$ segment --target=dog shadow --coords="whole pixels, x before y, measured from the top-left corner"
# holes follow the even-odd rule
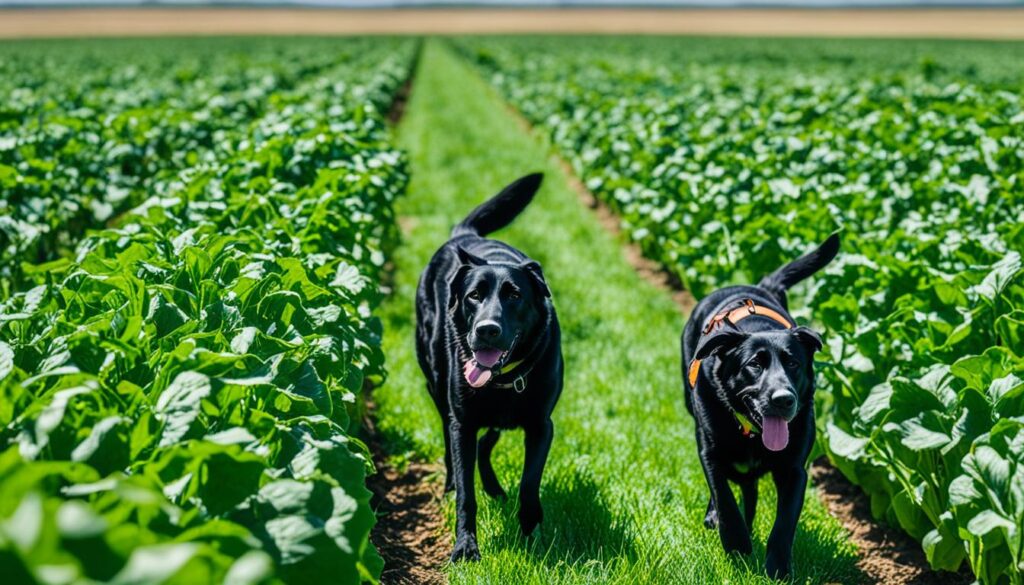
[[[617,516],[609,507],[597,483],[587,474],[564,470],[560,474],[546,479],[541,490],[541,500],[544,511],[544,521],[529,538],[522,535],[517,514],[519,506],[516,491],[510,490],[506,500],[489,500],[489,504],[481,507],[481,511],[492,517],[493,534],[486,537],[488,549],[524,552],[538,562],[558,571],[575,569],[596,561],[603,562],[612,559],[633,563],[637,558],[633,527],[628,515]]]

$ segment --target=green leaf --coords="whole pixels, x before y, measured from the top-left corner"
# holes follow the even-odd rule
[[[209,377],[197,372],[187,371],[177,375],[170,385],[161,392],[154,407],[154,411],[157,417],[164,425],[159,443],[159,447],[166,447],[179,441],[184,437],[199,414],[202,399],[210,395],[211,389],[211,383]]]
[[[984,536],[993,530],[1002,529],[1010,530],[1014,529],[1015,525],[1013,521],[1005,517],[993,510],[984,510],[969,521],[967,525],[967,530],[972,534],[979,536]]]
[[[192,543],[176,543],[139,547],[133,551],[125,566],[111,581],[112,585],[145,585],[169,582],[199,551],[199,545]]]
[[[0,340],[0,383],[10,374],[14,367],[14,352],[8,344]]]
[[[991,270],[980,284],[972,288],[973,292],[990,301],[994,301],[1015,277],[1021,269],[1021,255],[1017,252],[1009,252],[996,263],[992,265]]]

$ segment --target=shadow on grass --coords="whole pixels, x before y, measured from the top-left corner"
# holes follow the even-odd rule
[[[511,550],[525,553],[552,569],[563,570],[568,567],[580,567],[594,561],[606,562],[613,558],[617,562],[634,563],[637,558],[633,529],[629,517],[617,517],[609,508],[597,484],[587,473],[567,472],[554,474],[542,484],[541,499],[544,511],[544,522],[529,538],[522,537],[518,517],[518,482],[509,489],[509,498],[502,502],[491,500],[487,508],[494,514],[495,532],[488,545],[496,550]]]

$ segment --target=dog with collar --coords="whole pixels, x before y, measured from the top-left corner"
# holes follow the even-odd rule
[[[757,286],[734,286],[715,291],[695,306],[682,334],[682,359],[686,407],[696,421],[696,437],[700,459],[711,492],[704,523],[709,530],[717,527],[725,552],[752,553],[751,532],[758,495],[758,478],[770,472],[778,493],[775,522],[767,541],[766,570],[772,578],[784,578],[790,574],[792,546],[807,483],[806,462],[815,440],[813,402],[814,382],[813,355],[823,346],[819,334],[795,323],[787,308],[786,290],[823,268],[837,255],[840,243],[838,234],[833,234],[816,250],[788,264],[761,280]],[[742,517],[728,482],[739,484],[743,501]]]
[[[476,531],[477,506],[474,485],[474,467],[478,464],[483,491],[493,498],[506,497],[489,459],[502,429],[523,428],[526,458],[519,488],[519,520],[523,535],[530,535],[543,518],[539,492],[541,478],[553,437],[551,414],[562,391],[563,373],[559,325],[541,266],[514,247],[485,237],[511,223],[531,202],[543,178],[539,173],[515,181],[469,214],[451,233],[450,239],[435,253],[420,278],[416,296],[416,343],[418,360],[441,420],[445,447],[446,491],[456,491],[456,539],[451,560],[480,560]],[[478,442],[477,437],[481,429],[487,429]]]

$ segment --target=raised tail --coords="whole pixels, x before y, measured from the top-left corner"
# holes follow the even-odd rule
[[[840,243],[840,237],[838,232],[831,235],[815,250],[785,265],[762,279],[758,285],[776,297],[783,306],[787,306],[786,292],[789,288],[814,274],[833,260],[839,251]]]
[[[451,233],[452,238],[465,235],[485,236],[510,224],[530,203],[541,184],[543,177],[543,173],[535,173],[523,177],[506,186],[502,191],[473,210],[464,220],[454,227]]]

